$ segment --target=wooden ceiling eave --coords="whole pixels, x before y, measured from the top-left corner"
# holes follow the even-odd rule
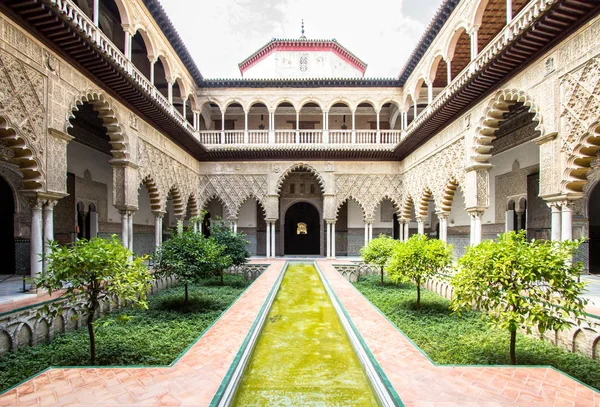
[[[349,160],[395,161],[396,158],[392,150],[387,150],[373,149],[331,150],[325,147],[320,149],[309,149],[287,148],[283,146],[281,148],[257,149],[250,151],[243,149],[220,149],[210,150],[205,158],[206,161],[244,161],[277,160],[338,160],[342,161]]]
[[[415,130],[395,148],[395,153],[397,158],[402,160],[471,106],[480,100],[492,91],[499,85],[526,67],[539,54],[563,39],[571,33],[600,12],[600,3],[596,0],[560,0],[533,24],[526,32],[512,41],[506,48],[493,58],[488,61],[479,72],[469,79]]]
[[[49,5],[49,0],[5,0],[0,2],[0,6],[19,17],[22,24],[28,25],[37,31],[40,39],[65,56],[69,61],[73,61],[81,66],[93,78],[98,82],[102,83],[111,94],[158,128],[161,132],[197,159],[203,159],[206,154],[206,149],[198,140],[167,111],[160,104],[156,103],[148,93],[136,83],[130,75],[122,69],[106,54],[93,43],[91,39],[70,25],[66,18]]]

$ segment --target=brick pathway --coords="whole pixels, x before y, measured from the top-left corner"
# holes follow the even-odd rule
[[[600,406],[600,394],[553,369],[545,368],[513,367],[491,367],[435,366],[417,349],[349,283],[333,268],[331,264],[339,264],[339,261],[323,261],[317,262],[333,289],[399,395],[406,407],[437,407],[514,406],[541,407],[560,406],[585,407]]]
[[[130,406],[207,406],[216,392],[284,264],[282,260],[270,261],[271,266],[209,330],[172,367],[140,368],[78,368],[50,369],[31,380],[0,396],[0,406]]]
[[[211,401],[279,273],[284,264],[284,260],[274,260],[269,268],[198,342],[172,367],[159,368],[80,368],[50,369],[31,380],[0,396],[0,406],[66,406],[70,405],[89,406],[205,406]],[[357,291],[330,266],[341,261],[317,261],[326,277],[401,398],[406,407],[545,406],[600,406],[600,394],[549,368],[435,366],[426,358]]]

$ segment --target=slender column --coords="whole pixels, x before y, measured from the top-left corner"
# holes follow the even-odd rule
[[[368,227],[368,223],[365,223],[364,240],[364,246],[367,246],[369,242],[369,236]]]
[[[118,210],[121,215],[121,239],[123,247],[128,248],[129,248],[128,240],[129,238],[129,231],[128,233],[129,223],[128,216],[129,212],[126,210]]]
[[[196,121],[198,121],[198,117],[196,112],[193,112],[193,126],[194,130],[198,130],[197,127],[198,122]]]
[[[423,217],[417,217],[416,220],[417,220],[418,230],[418,234],[422,235],[424,234],[424,230],[425,218]]]
[[[128,225],[128,246],[129,250],[133,253],[133,243],[134,243],[133,239],[134,235],[133,230],[133,223],[134,211],[130,211],[129,213],[128,220],[129,224]]]
[[[42,209],[44,202],[43,200],[34,200],[32,207],[31,229],[30,242],[30,257],[31,277],[34,278],[42,272],[42,259],[40,256],[43,250],[43,240],[42,217]]]
[[[53,215],[53,211],[55,204],[56,206],[57,201],[53,200],[48,200],[43,208],[43,230],[44,240],[43,244],[44,248],[44,254],[47,256],[50,252],[50,241],[54,241]],[[46,259],[44,259],[43,264],[44,271],[48,265]]]
[[[551,211],[551,241],[561,241],[561,208],[559,203],[554,202],[549,204]]]
[[[171,105],[173,104],[173,82],[169,81],[168,84],[168,100]]]
[[[399,228],[398,232],[398,239],[399,241],[403,241],[404,239],[403,235],[404,233],[404,224],[399,218],[398,220],[398,224]]]
[[[380,130],[380,112],[379,109],[376,113],[376,143],[379,144],[381,139]]]
[[[161,243],[162,231],[162,221],[164,214],[165,213],[160,212],[156,212],[154,213],[155,217],[155,249],[156,251],[159,247]]]
[[[369,223],[369,242],[371,242],[373,238],[373,224],[371,223]]]
[[[221,124],[221,130],[220,134],[221,138],[221,144],[225,144],[225,129],[224,131],[225,123],[225,113],[223,110],[221,113],[221,119],[222,117]]]
[[[300,143],[300,137],[299,118],[299,111],[296,111],[296,124],[295,139],[295,143],[298,144]]]
[[[331,249],[331,257],[334,258],[336,257],[336,243],[335,228],[336,224],[334,220],[331,225],[331,234],[332,238]]]
[[[506,16],[506,24],[509,24],[512,20],[512,0],[506,0],[506,11],[507,9]]]
[[[483,213],[482,211],[470,211],[469,214],[471,218],[471,224],[470,237],[471,245],[476,245],[480,243],[482,238],[481,222],[481,218]]]
[[[124,53],[127,60],[131,61],[131,35],[128,31],[124,31],[125,38],[124,47]]]
[[[514,219],[514,210],[507,210],[505,213],[505,232],[507,232],[515,230]]]
[[[329,222],[327,222],[326,228],[327,226],[326,245],[326,257],[329,258],[331,257],[331,223]]]
[[[99,24],[99,19],[100,15],[99,10],[99,6],[100,0],[94,0],[93,3],[93,22],[95,26],[98,26]]]
[[[271,224],[271,257],[274,258],[276,257],[276,223],[274,220]]]
[[[446,60],[447,68],[447,84],[448,86],[451,82],[452,78],[451,65],[452,61],[450,60]]]
[[[520,211],[517,211],[516,214],[516,221],[515,230],[518,231],[522,230],[522,226],[521,228],[523,216],[524,212]]]
[[[404,128],[406,129],[408,126],[408,112],[404,112]]]
[[[427,83],[428,93],[428,105],[431,105],[433,98],[433,84],[434,83],[431,82]]]
[[[269,112],[269,144],[274,144],[275,142],[275,131],[274,114],[273,112]]]
[[[152,84],[153,86],[155,83],[155,62],[157,61],[150,61],[150,81]]]
[[[183,224],[183,220],[182,218],[178,218],[177,221],[177,231],[178,235],[182,235],[183,233],[184,226]]]
[[[471,30],[470,34],[471,44],[471,61],[472,61],[477,57],[478,51],[478,31],[479,27],[478,26],[474,26]]]
[[[351,139],[352,144],[356,144],[356,131],[355,112],[356,114],[355,108],[352,112],[352,141]]]
[[[270,221],[267,221],[266,226],[266,257],[269,258],[271,257],[271,232]]]
[[[233,233],[237,233],[237,229],[238,225],[237,224],[237,220],[234,220],[233,225]]]
[[[182,114],[184,118],[185,119],[187,115],[187,100],[189,99],[185,98],[187,99],[183,99]]]
[[[562,204],[561,210],[561,239],[564,241],[568,240],[572,240],[572,206],[571,202],[567,201]]]
[[[407,241],[409,239],[410,229],[409,221],[408,221],[404,223],[404,241]]]
[[[444,212],[441,212],[436,215],[438,215],[439,223],[439,239],[445,242],[447,242],[447,226],[448,214]]]
[[[247,111],[245,111],[245,119],[244,136],[244,144],[248,144],[248,116],[249,112]]]

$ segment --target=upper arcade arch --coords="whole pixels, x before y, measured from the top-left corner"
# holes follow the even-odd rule
[[[514,89],[502,89],[495,94],[489,103],[475,131],[475,135],[472,142],[472,148],[470,154],[470,163],[481,163],[488,164],[491,156],[492,148],[492,142],[495,138],[495,133],[499,128],[500,123],[506,120],[505,114],[509,112],[509,108],[513,105],[520,103],[529,108],[529,112],[534,113],[533,121],[538,123],[535,129],[542,135],[544,134],[543,126],[539,108],[532,98],[525,93]]]

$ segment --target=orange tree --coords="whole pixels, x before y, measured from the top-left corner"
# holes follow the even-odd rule
[[[532,327],[536,327],[542,333],[549,329],[558,331],[574,325],[583,317],[586,300],[581,297],[585,284],[577,280],[582,268],[581,263],[574,263],[570,260],[583,240],[556,242],[535,240],[527,241],[524,231],[501,234],[497,241],[487,240],[475,246],[469,247],[464,255],[458,262],[458,271],[451,281],[454,289],[451,307],[457,314],[474,306],[483,312],[483,317],[489,319],[490,325],[510,331],[510,358],[512,364],[516,364],[515,346],[517,329],[521,328],[530,333]]]

